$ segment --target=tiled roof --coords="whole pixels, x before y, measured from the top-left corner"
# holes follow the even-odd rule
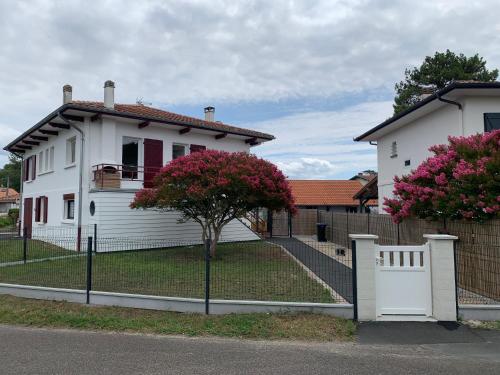
[[[9,201],[14,200],[19,198],[19,193],[15,190],[11,188],[8,189],[8,195],[7,192],[7,188],[0,188],[0,202],[3,201]]]
[[[290,185],[294,196],[296,205],[308,205],[351,206],[355,206],[359,205],[359,201],[353,199],[353,196],[361,189],[362,185],[359,181],[347,180],[289,180]]]
[[[83,101],[74,101],[70,103],[72,108],[81,107],[88,109],[95,109],[101,111],[105,111],[111,114],[124,114],[140,116],[151,121],[157,120],[188,125],[192,125],[209,130],[213,130],[233,133],[266,139],[275,139],[272,135],[251,130],[237,127],[219,122],[208,121],[167,111],[160,109],[151,107],[141,104],[115,104],[114,109],[105,108],[103,102]]]

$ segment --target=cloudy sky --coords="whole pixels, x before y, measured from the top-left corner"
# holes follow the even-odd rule
[[[500,20],[494,10],[498,5],[496,1],[427,0],[411,1],[371,0],[317,1],[100,1],[90,6],[88,1],[16,1],[0,0],[0,142],[2,146],[61,104],[62,85],[72,83],[74,99],[101,99],[103,82],[108,79],[116,81],[116,101],[133,103],[138,99],[172,111],[202,117],[204,106],[216,106],[216,119],[232,124],[256,129],[274,134],[277,140],[255,148],[255,153],[276,163],[292,178],[346,178],[363,169],[376,168],[376,158],[372,145],[352,143],[352,138],[392,115],[393,84],[402,78],[405,67],[420,64],[424,56],[448,49],[470,55],[478,53],[486,58],[489,68],[500,67]],[[1,150],[0,166],[6,162],[8,156]]]

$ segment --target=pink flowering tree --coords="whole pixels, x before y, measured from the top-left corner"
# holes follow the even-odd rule
[[[394,178],[394,199],[384,199],[385,209],[392,217],[395,222],[399,222],[406,217],[413,216],[436,220],[441,218],[462,219],[468,219],[476,221],[483,221],[500,216],[500,130],[464,137],[449,137],[449,144],[432,146],[429,150],[434,154],[426,160],[408,175]]]
[[[180,221],[194,220],[202,227],[202,241],[210,240],[211,248],[211,256],[215,255],[217,244],[224,226],[233,220],[240,218],[256,208],[266,208],[270,210],[280,210],[285,209],[295,213],[295,208],[291,190],[283,173],[272,163],[243,152],[235,153],[210,150],[194,153],[174,160],[161,169],[153,182],[153,187],[140,190],[131,204],[132,208],[154,209],[164,211],[179,211],[182,215]]]

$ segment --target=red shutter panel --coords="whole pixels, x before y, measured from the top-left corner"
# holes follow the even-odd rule
[[[46,196],[42,198],[44,198],[44,202],[43,207],[44,207],[43,214],[43,222],[46,223],[47,223],[48,219],[48,196],[47,198]]]
[[[192,144],[190,146],[190,151],[191,153],[198,152],[206,150],[206,146],[202,145],[198,145]]]
[[[37,197],[35,200],[35,222],[40,222],[40,207],[41,197]]]
[[[27,181],[28,180],[28,176],[27,178],[29,172],[28,169],[28,159],[24,159],[23,162],[23,182]]]
[[[153,178],[159,171],[163,165],[163,140],[144,139],[144,187],[149,188],[153,186]]]
[[[32,156],[31,159],[32,157],[32,180],[35,180],[36,178],[36,156]]]

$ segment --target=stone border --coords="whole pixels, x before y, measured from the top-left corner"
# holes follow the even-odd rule
[[[296,313],[301,312],[322,314],[336,316],[349,319],[353,319],[353,304],[331,304],[321,303],[287,302],[232,300],[210,300],[210,314],[246,313]],[[195,313],[204,313],[205,305],[203,299],[168,297],[145,295],[105,292],[91,291],[90,296],[90,303],[94,305],[116,306],[147,309]],[[28,298],[85,303],[86,295],[84,290],[41,287],[0,283],[0,294],[6,294]]]
[[[459,315],[461,319],[466,320],[493,321],[500,321],[500,305],[459,305]]]

